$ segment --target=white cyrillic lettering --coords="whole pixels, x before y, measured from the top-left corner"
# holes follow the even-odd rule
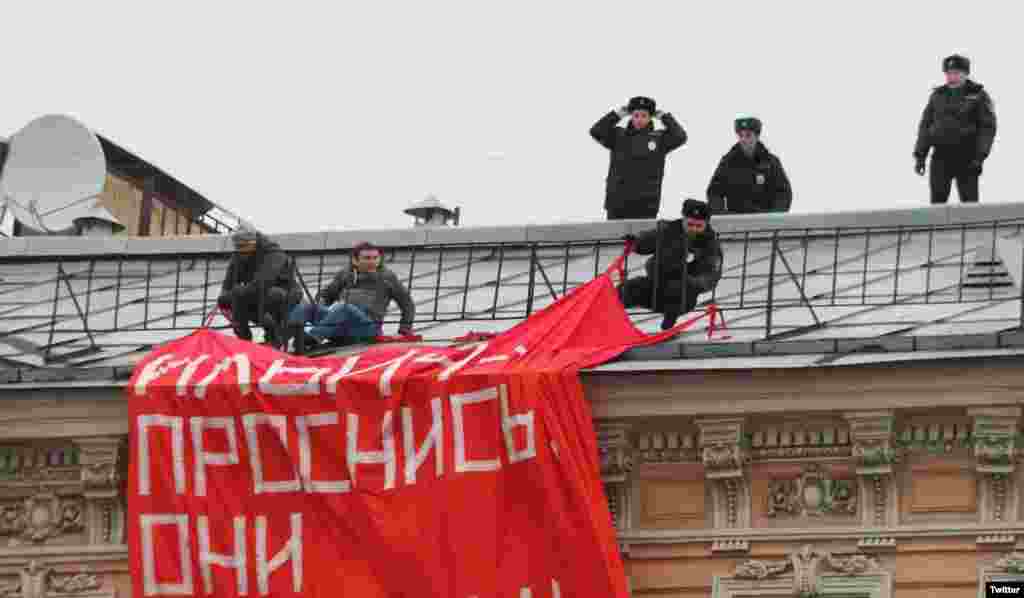
[[[204,378],[197,383],[195,387],[195,391],[196,397],[200,399],[204,398],[209,384],[215,380],[218,375],[227,370],[234,364],[237,372],[237,382],[241,395],[244,396],[251,392],[251,370],[249,360],[247,354],[236,354],[236,355],[225,358]]]
[[[180,417],[151,414],[138,416],[137,423],[139,468],[138,472],[139,486],[138,490],[140,495],[147,496],[151,491],[150,448],[148,434],[149,427],[168,427],[171,432],[171,439],[173,470],[176,494],[183,494],[185,490],[185,469],[183,419]]]
[[[250,455],[249,459],[253,473],[256,494],[269,493],[293,492],[301,490],[300,478],[280,481],[265,481],[263,475],[262,455],[258,441],[257,427],[262,424],[270,425],[276,432],[283,450],[287,453],[286,415],[271,415],[262,413],[244,414],[243,421]]]
[[[195,469],[194,492],[196,496],[206,496],[206,465],[235,465],[239,463],[237,436],[233,417],[191,417],[190,421],[192,434]],[[204,447],[203,435],[204,429],[223,429],[227,437],[228,453],[217,453],[207,452]]]
[[[447,355],[436,353],[427,353],[429,354],[422,355],[413,360],[413,363],[422,364],[439,364],[450,365],[453,363]]]
[[[466,437],[463,410],[464,406],[482,403],[493,400],[498,396],[498,388],[492,387],[469,393],[451,395],[450,400],[452,407],[455,456],[455,471],[460,473],[465,472],[482,472],[499,470],[501,466],[500,459],[488,460],[478,460],[474,461],[467,459]]]
[[[205,516],[198,516],[198,523],[199,559],[205,594],[214,594],[213,584],[212,565],[236,569],[237,591],[238,595],[246,595],[248,590],[246,541],[245,532],[245,516],[237,516],[233,518],[234,542],[234,555],[228,556],[211,552],[211,543],[209,527],[209,518]]]
[[[137,395],[143,396],[149,384],[171,371],[185,367],[177,382],[177,396],[185,396],[187,385],[199,365],[208,359],[209,355],[201,355],[197,357],[174,360],[175,355],[163,355],[146,364],[136,379],[134,390]]]
[[[435,452],[435,471],[438,478],[443,474],[443,425],[441,401],[435,398],[431,400],[432,424],[429,432],[418,450],[414,447],[415,435],[411,408],[403,406],[403,435],[405,454],[405,484],[415,484],[417,471],[425,462],[432,447]]]
[[[359,464],[383,464],[385,468],[385,489],[395,488],[396,466],[396,458],[394,437],[392,423],[392,411],[385,411],[381,427],[382,433],[382,451],[362,451],[358,450],[359,430],[359,416],[350,412],[347,416],[347,458],[351,481],[355,484],[357,479],[356,471]]]
[[[320,394],[320,379],[329,372],[331,368],[305,367],[284,367],[285,359],[278,359],[273,362],[259,382],[259,388],[262,393],[277,396],[316,396]],[[305,382],[295,383],[273,383],[273,377],[279,374],[289,374],[310,375]]]
[[[194,595],[191,554],[189,543],[188,516],[175,514],[143,514],[140,518],[145,596],[168,595]],[[158,583],[156,572],[156,548],[154,538],[154,526],[173,525],[177,527],[178,555],[178,565],[182,572],[182,578],[176,583]],[[168,558],[165,553],[161,558]]]
[[[184,397],[187,395],[188,385],[200,365],[209,359],[209,355],[201,355],[187,364],[177,380],[176,389],[177,396]]]
[[[560,587],[556,579],[551,579],[551,592],[552,598],[561,598]],[[528,586],[521,588],[520,593],[520,598],[532,598],[532,589]]]
[[[481,364],[509,361],[512,357],[505,355],[497,355],[482,359],[478,362]],[[526,355],[526,349],[522,345],[517,345],[512,351],[518,356]]]
[[[290,559],[292,563],[292,572],[293,592],[300,593],[302,589],[303,564],[302,559],[302,517],[300,512],[290,514],[291,534],[284,547],[268,562],[267,558],[268,528],[267,519],[264,515],[256,517],[256,528],[257,536],[256,547],[258,588],[260,595],[267,595],[269,591],[269,578],[271,573],[280,568]]]
[[[296,416],[295,421],[298,432],[299,446],[300,476],[304,487],[307,492],[336,493],[343,493],[351,491],[351,484],[350,480],[326,481],[312,480],[312,453],[311,438],[309,428],[338,424],[338,415],[335,411],[305,416]]]
[[[388,397],[392,396],[391,379],[404,362],[417,353],[417,350],[413,349],[401,356],[360,370],[352,371],[359,356],[354,357],[344,364],[342,370],[330,376],[327,381],[328,392],[332,394],[336,392],[338,381],[343,378],[366,373],[380,369],[384,369],[379,381],[379,391],[382,397]]]
[[[346,359],[339,370],[329,376],[326,380],[326,389],[329,394],[336,394],[337,390],[338,381],[349,374],[354,368],[361,356],[359,354]]]
[[[491,363],[508,361],[510,358],[506,355],[499,355],[481,359],[479,362],[481,365]]]
[[[470,345],[470,347],[475,347],[466,358],[452,364],[438,375],[438,381],[446,381],[455,373],[463,368],[470,362],[477,357],[487,349],[490,344],[486,342],[482,342],[475,345]]]
[[[507,385],[501,384],[499,388],[502,418],[502,429],[510,463],[515,463],[536,457],[534,414],[532,410],[525,413],[512,416],[509,415],[508,392]],[[526,426],[526,447],[522,450],[516,450],[514,429],[519,426]]]

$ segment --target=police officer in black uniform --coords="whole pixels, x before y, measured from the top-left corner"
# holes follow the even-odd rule
[[[760,140],[763,125],[759,118],[746,117],[734,120],[734,128],[737,135],[737,142],[721,160],[714,173],[707,189],[707,198],[713,213],[731,213],[735,214],[769,212],[788,212],[792,201],[792,191],[790,182],[779,158],[771,152]]]
[[[975,203],[979,201],[979,178],[982,173],[984,161],[989,157],[996,133],[996,117],[992,100],[983,86],[968,78],[970,71],[970,60],[964,56],[953,55],[944,59],[942,65],[947,83],[934,89],[923,111],[914,152],[916,174],[924,176],[926,169],[926,160],[929,150],[933,150],[931,159],[930,186],[932,204],[945,204],[948,200],[953,180],[955,179],[961,203]]]
[[[680,316],[694,309],[699,294],[711,292],[718,284],[722,271],[723,253],[717,235],[710,225],[711,212],[707,203],[688,198],[683,205],[682,214],[683,218],[661,223],[659,227],[634,235],[625,235],[625,240],[634,242],[634,251],[641,255],[652,255],[645,263],[646,275],[627,280],[619,289],[621,300],[626,308],[640,306],[665,315],[660,328],[667,330],[673,327]]]
[[[606,114],[591,128],[590,133],[595,140],[610,151],[610,162],[606,184],[606,198],[604,206],[608,220],[633,219],[655,219],[660,209],[661,191],[666,155],[686,143],[687,133],[670,113],[658,111],[654,99],[639,96],[631,99],[627,105]],[[661,121],[666,129],[655,130],[652,117]],[[630,118],[627,127],[620,127],[617,123],[629,114]]]

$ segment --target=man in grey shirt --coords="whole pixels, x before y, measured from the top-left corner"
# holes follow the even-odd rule
[[[370,342],[382,333],[382,321],[392,300],[398,304],[402,313],[398,331],[400,335],[411,335],[415,311],[415,306],[407,289],[394,273],[381,264],[382,258],[380,249],[370,243],[356,244],[352,252],[352,266],[339,272],[328,286],[321,290],[315,304],[298,305],[290,312],[289,323],[292,335],[305,327],[306,346],[296,346],[297,350],[303,351],[317,345],[350,341]]]

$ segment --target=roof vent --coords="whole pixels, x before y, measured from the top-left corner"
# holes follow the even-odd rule
[[[414,218],[414,227],[430,227],[459,226],[460,208],[450,209],[439,201],[435,196],[431,195],[403,211]]]

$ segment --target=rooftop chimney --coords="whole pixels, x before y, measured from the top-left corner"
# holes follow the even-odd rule
[[[75,219],[74,223],[78,236],[97,237],[106,237],[113,236],[115,233],[123,231],[126,227],[118,221],[116,217],[105,208],[97,205],[90,210],[86,215]]]
[[[460,208],[450,209],[439,201],[435,196],[431,195],[403,211],[414,218],[414,227],[431,227],[458,226],[460,217]]]

